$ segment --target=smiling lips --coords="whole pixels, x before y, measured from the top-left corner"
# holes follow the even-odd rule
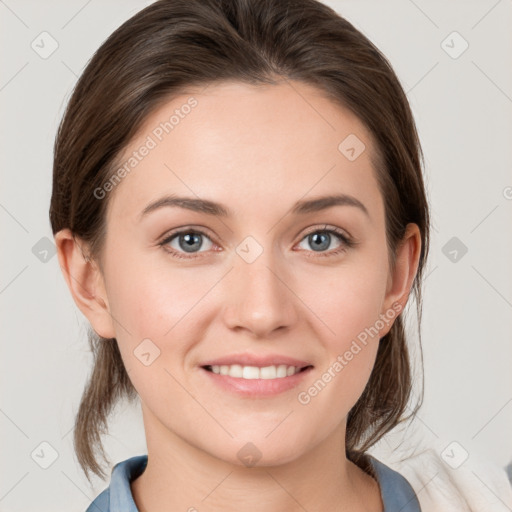
[[[208,361],[200,366],[207,371],[208,375],[215,382],[226,390],[247,396],[263,396],[276,394],[295,387],[302,379],[304,374],[314,367],[308,362],[285,356],[275,355],[260,356],[244,353]]]
[[[241,353],[219,358],[205,362],[200,366],[218,375],[231,376],[229,377],[248,379],[272,379],[288,377],[300,372],[310,366],[308,362],[285,356],[274,354],[264,355],[266,356],[247,353]]]

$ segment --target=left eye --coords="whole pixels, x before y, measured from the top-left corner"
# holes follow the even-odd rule
[[[348,243],[347,238],[343,235],[332,230],[318,230],[306,235],[301,242],[301,244],[305,242],[309,244],[313,249],[314,252],[323,252],[329,249],[330,246],[333,241],[333,236],[338,242],[338,246],[330,249],[336,249],[343,245]]]

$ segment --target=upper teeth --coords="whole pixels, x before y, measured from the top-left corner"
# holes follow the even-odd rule
[[[212,372],[217,374],[226,375],[232,377],[248,379],[269,379],[282,378],[293,375],[302,369],[298,367],[284,365],[261,367],[235,365],[215,365],[211,366]]]

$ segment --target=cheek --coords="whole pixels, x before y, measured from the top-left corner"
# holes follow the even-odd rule
[[[167,400],[174,401],[189,400],[177,382],[171,378],[171,374],[181,381],[181,376],[176,373],[178,367],[188,364],[192,348],[206,337],[205,331],[218,310],[210,301],[211,291],[222,278],[223,270],[205,270],[201,272],[196,268],[178,270],[170,268],[164,257],[157,262],[143,263],[143,257],[137,262],[127,260],[122,264],[109,266],[107,291],[118,343],[123,362],[133,384],[140,396],[149,403],[154,399],[154,408]],[[181,367],[177,372],[182,373]]]
[[[184,329],[188,313],[193,307],[195,294],[180,281],[164,279],[161,273],[150,271],[138,274],[128,273],[130,280],[120,274],[117,281],[112,280],[112,285],[116,290],[115,300],[112,301],[112,313],[116,321],[116,335],[122,360],[130,379],[138,394],[151,411],[173,411],[177,405],[189,403],[189,398],[178,383],[182,381],[181,376],[176,374],[175,366],[186,357],[189,340],[184,332],[191,334],[190,330]],[[178,380],[173,379],[174,375]]]
[[[130,342],[135,343],[140,337],[161,339],[170,333],[194,308],[201,300],[215,282],[215,276],[205,274],[201,279],[193,269],[189,271],[170,271],[169,266],[149,264],[133,263],[129,265],[117,265],[109,270],[108,293],[110,309],[113,317],[122,325],[116,328],[116,332],[125,338],[130,332],[133,338]]]
[[[363,391],[372,371],[379,345],[380,331],[382,327],[381,307],[385,296],[387,277],[387,262],[383,259],[373,258],[371,263],[362,258],[352,265],[341,266],[337,269],[330,269],[324,276],[317,274],[304,280],[299,294],[306,304],[310,305],[314,315],[310,315],[311,320],[316,326],[317,338],[322,344],[328,358],[321,369],[320,382],[314,385],[314,389],[306,390],[305,402],[311,398],[319,409],[328,408],[333,414],[333,424],[341,420],[355,403]]]
[[[323,338],[331,344],[341,350],[353,339],[366,329],[371,328],[378,321],[385,295],[387,278],[385,265],[377,261],[371,265],[343,266],[337,269],[330,269],[322,274],[317,272],[314,276],[305,277],[302,282],[299,294],[310,308],[317,318],[317,322],[326,326],[322,331],[326,333]]]

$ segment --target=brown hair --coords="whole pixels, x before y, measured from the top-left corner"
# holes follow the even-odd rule
[[[408,223],[416,223],[420,229],[422,245],[418,269],[413,285],[417,305],[418,327],[421,322],[421,280],[429,246],[429,213],[422,175],[422,154],[412,114],[405,94],[388,61],[367,38],[330,8],[314,0],[159,0],[136,14],[113,33],[93,56],[76,85],[57,133],[54,150],[53,185],[50,209],[50,218],[53,234],[66,227],[90,248],[89,255],[101,264],[100,256],[105,236],[105,218],[107,199],[98,201],[93,191],[108,181],[115,171],[116,160],[152,111],[187,87],[226,80],[234,80],[252,84],[274,84],[283,79],[297,80],[314,86],[355,113],[372,133],[376,148],[375,169],[385,204],[387,241],[391,262]],[[364,391],[347,416],[346,455],[362,467],[369,467],[365,451],[403,419],[412,391],[412,373],[402,316],[398,316],[388,334],[381,339],[375,365]],[[116,339],[103,339],[90,329],[89,340],[94,359],[94,366],[82,396],[75,423],[74,443],[78,461],[89,479],[89,470],[103,478],[105,474],[96,460],[96,449],[100,449],[105,460],[101,436],[108,431],[108,417],[119,398],[134,399],[137,395],[122,362]],[[421,405],[424,386],[412,413]]]

